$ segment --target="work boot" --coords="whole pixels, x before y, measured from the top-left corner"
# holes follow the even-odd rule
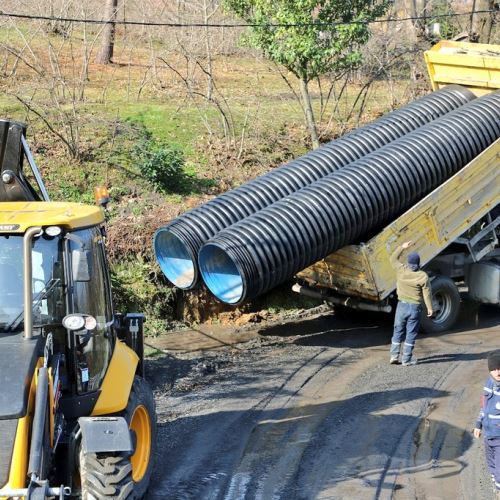
[[[414,358],[407,361],[403,361],[402,365],[405,366],[412,366],[417,364],[417,362],[418,362],[416,358]]]
[[[398,364],[399,362],[399,357],[397,356],[391,356],[390,360],[390,364]]]

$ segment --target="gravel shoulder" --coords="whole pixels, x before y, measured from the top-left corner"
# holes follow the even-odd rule
[[[422,499],[455,498],[486,500],[494,498],[484,464],[482,442],[472,439],[471,430],[477,414],[482,385],[487,376],[485,355],[500,344],[500,314],[497,308],[481,308],[478,317],[465,309],[459,330],[447,334],[418,337],[416,350],[420,364],[410,367],[388,365],[388,354],[391,332],[391,319],[381,314],[354,313],[337,316],[319,310],[315,315],[277,324],[265,324],[236,331],[216,327],[199,332],[200,338],[211,338],[208,347],[196,343],[196,334],[179,332],[168,336],[169,347],[148,360],[147,373],[155,391],[159,426],[155,472],[148,496],[152,499],[258,499],[369,498]]]

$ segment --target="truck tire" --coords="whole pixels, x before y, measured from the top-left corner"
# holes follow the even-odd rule
[[[445,276],[438,276],[431,281],[432,297],[434,314],[431,318],[427,317],[425,306],[421,323],[423,331],[427,333],[437,333],[446,331],[452,328],[456,321],[460,310],[460,295],[457,287],[451,279]]]
[[[152,472],[157,429],[154,399],[152,391],[149,385],[142,377],[135,376],[127,407],[121,415],[126,419],[132,432],[134,451],[130,458],[130,462],[132,467],[132,477],[134,485],[134,498],[142,498],[145,494],[148,487]]]
[[[134,493],[134,483],[132,477],[132,467],[129,454],[118,453],[114,454],[92,453],[84,454],[81,449],[79,458],[81,489],[81,496],[82,500],[108,500],[112,499],[123,500],[129,500],[135,498]]]

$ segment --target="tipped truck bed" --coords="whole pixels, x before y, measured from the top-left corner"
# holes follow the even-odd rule
[[[421,255],[422,265],[428,263],[462,235],[500,203],[500,140],[498,140],[454,176],[435,190],[368,241],[358,245],[350,245],[339,250],[300,272],[297,277],[310,286],[324,288],[326,292],[332,291],[344,296],[355,297],[378,303],[388,297],[396,288],[396,275],[389,262],[389,257],[396,247],[405,241],[412,240]]]

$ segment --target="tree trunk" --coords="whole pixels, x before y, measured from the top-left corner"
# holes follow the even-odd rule
[[[413,8],[412,17],[417,18],[413,20],[415,32],[417,39],[424,39],[426,35],[427,17],[427,0],[413,0]]]
[[[106,0],[105,13],[105,19],[107,22],[103,29],[101,49],[95,61],[99,64],[108,64],[112,62],[115,34],[115,25],[118,1],[119,0]]]
[[[204,0],[203,5],[203,19],[205,26],[205,46],[207,63],[207,67],[206,71],[207,75],[207,100],[211,102],[213,95],[213,88],[214,84],[213,79],[212,56],[210,41],[210,32],[208,25],[211,15],[208,14],[208,9],[207,0]]]
[[[311,138],[313,149],[319,148],[319,142],[315,120],[310,96],[308,86],[308,82],[303,79],[299,79],[301,95],[302,99],[303,106],[307,127]]]
[[[471,29],[469,35],[470,41],[482,43],[489,43],[492,29],[494,13],[484,13],[486,12],[475,13],[475,11],[480,11],[493,10],[494,6],[494,2],[491,0],[476,0],[473,5],[473,12],[471,15]]]

